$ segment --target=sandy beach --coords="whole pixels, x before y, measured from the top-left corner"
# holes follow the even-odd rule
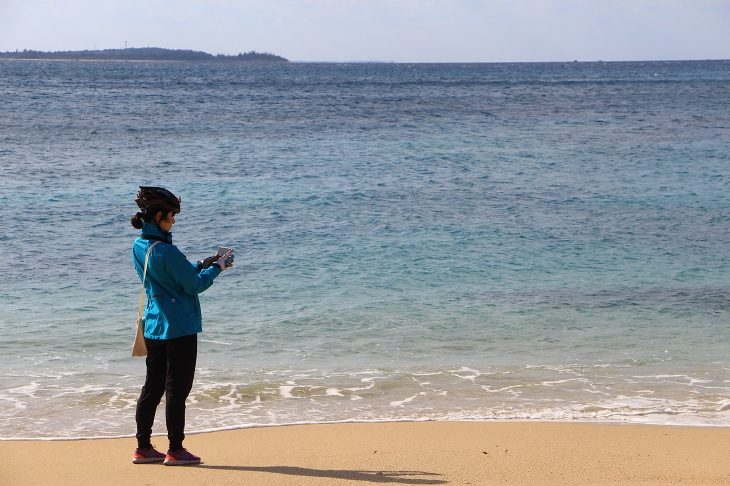
[[[730,441],[730,428],[675,427],[573,423],[481,422],[419,422],[397,423],[310,425],[257,428],[188,435],[185,446],[202,457],[203,464],[196,466],[168,467],[159,464],[133,465],[130,459],[136,442],[132,439],[108,439],[69,441],[0,441],[0,486],[44,485],[241,485],[325,485],[367,483],[404,484],[450,484],[581,485],[590,484],[633,485],[717,485],[730,483],[730,465],[725,450]],[[166,438],[153,436],[153,443],[164,450]]]

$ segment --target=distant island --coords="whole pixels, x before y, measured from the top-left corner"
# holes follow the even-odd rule
[[[247,61],[270,62],[288,62],[288,60],[280,56],[269,53],[261,53],[253,51],[236,55],[227,55],[221,54],[215,55],[200,51],[158,48],[154,47],[139,48],[110,49],[98,50],[68,51],[49,52],[30,50],[0,53],[0,59],[64,60],[115,60],[138,61]]]

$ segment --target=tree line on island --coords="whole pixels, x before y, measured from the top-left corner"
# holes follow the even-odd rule
[[[141,61],[252,61],[275,62],[288,62],[288,60],[275,54],[252,51],[235,55],[219,54],[215,55],[200,51],[158,48],[154,47],[146,47],[144,48],[133,48],[75,51],[59,51],[49,52],[30,50],[0,53],[0,59],[67,60],[118,60]]]

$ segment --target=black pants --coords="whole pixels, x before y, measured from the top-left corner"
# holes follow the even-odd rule
[[[145,339],[148,351],[146,362],[147,371],[145,383],[137,403],[136,414],[137,431],[136,436],[139,448],[149,448],[155,413],[163,394],[166,394],[166,421],[170,450],[180,450],[184,439],[185,415],[185,403],[193,385],[197,353],[197,334],[166,340],[155,340]]]

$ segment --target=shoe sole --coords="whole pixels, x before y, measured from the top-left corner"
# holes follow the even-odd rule
[[[163,462],[165,458],[133,458],[133,463],[136,464],[143,464],[159,462]]]

